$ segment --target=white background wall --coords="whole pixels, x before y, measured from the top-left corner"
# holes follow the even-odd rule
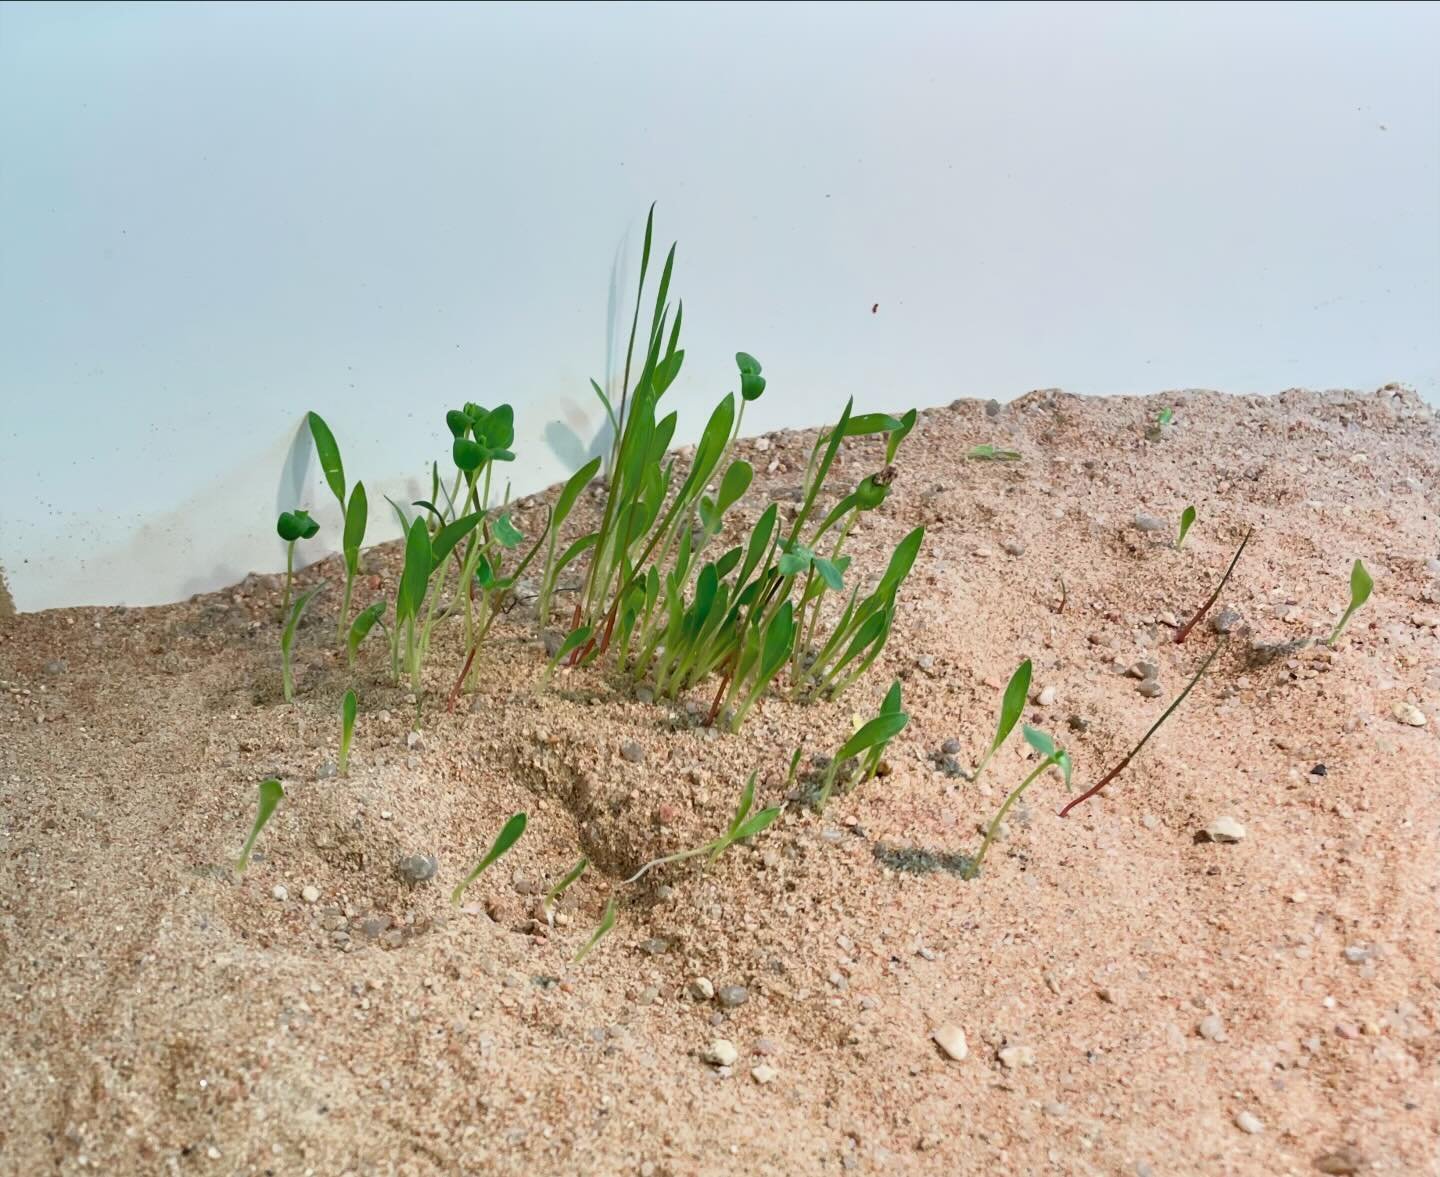
[[[613,281],[629,288],[645,206],[655,198],[663,242],[678,236],[689,355],[675,396],[688,434],[730,384],[737,347],[762,358],[771,389],[746,421],[755,431],[828,419],[849,394],[872,409],[1016,394],[1043,385],[1096,394],[1204,386],[1244,392],[1409,382],[1435,400],[1440,378],[1440,6],[947,6],[886,4],[537,6],[3,5],[0,30],[0,556],[19,607],[170,600],[284,563],[272,522],[279,508],[330,501],[294,439],[305,408],[322,411],[339,434],[351,480],[398,494],[446,449],[443,410],[466,399],[516,403],[520,491],[568,472],[544,435],[562,418],[588,436],[600,419],[585,382],[614,364],[607,319]]]

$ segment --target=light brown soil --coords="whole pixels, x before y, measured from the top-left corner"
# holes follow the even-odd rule
[[[533,691],[545,659],[523,606],[497,629],[474,705],[443,713],[458,638],[448,631],[431,659],[419,747],[406,747],[414,705],[387,683],[378,639],[352,675],[332,649],[336,566],[300,637],[300,697],[280,703],[275,577],[157,610],[79,609],[16,617],[0,626],[0,1159],[5,1174],[762,1174],[878,1173],[1135,1174],[1436,1173],[1440,1120],[1440,670],[1437,666],[1440,429],[1411,393],[1379,393],[1096,399],[1033,392],[993,416],[977,401],[928,412],[903,451],[894,495],[852,541],[858,568],[876,572],[887,548],[918,522],[930,529],[882,665],[836,705],[765,700],[738,737],[699,728],[684,708],[640,703],[604,668],[560,675],[546,694]],[[1027,714],[1072,750],[1078,788],[1094,782],[1147,729],[1218,639],[1207,621],[1180,647],[1169,631],[1206,597],[1247,527],[1256,534],[1219,604],[1245,617],[1205,680],[1109,791],[1062,821],[1060,781],[1038,781],[977,879],[909,872],[924,851],[974,853],[981,823],[1026,770],[1017,734],[976,786],[936,765],[948,738],[969,766],[992,735],[1001,685],[1024,656],[1056,700]],[[791,748],[830,752],[898,675],[912,722],[887,753],[890,774],[834,801],[821,819],[793,805],[771,830],[706,870],[691,862],[619,885],[645,859],[703,841],[724,825],[746,773],[759,768],[761,803],[779,802]],[[762,473],[738,514],[752,520],[767,493],[796,486],[807,447],[799,434],[741,446]],[[526,809],[530,831],[454,910],[447,895],[511,812]],[[557,879],[584,849],[593,861],[550,934],[531,922],[531,883]],[[257,781],[275,773],[288,793],[243,878],[229,868],[253,817]],[[1355,555],[1375,572],[1376,592],[1333,651],[1299,640],[1325,636],[1344,605]],[[362,704],[349,778],[321,774],[337,752],[339,699],[354,684]],[[1137,511],[1174,521],[1192,501],[1200,518],[1183,551],[1133,525]],[[621,923],[582,966],[569,963],[615,893]],[[843,490],[881,462],[875,445],[854,444],[834,480]],[[439,879],[413,888],[396,877],[398,857],[438,854]],[[733,1012],[689,995],[699,976],[750,993]],[[1239,844],[1197,843],[1196,832],[1222,814],[1249,830]],[[964,1029],[969,1057],[945,1058],[930,1036],[942,1024]],[[1144,698],[1122,667],[1156,661],[1163,695]],[[733,1041],[740,1059],[728,1074],[700,1057],[716,1037]],[[1019,464],[962,460],[983,441],[1021,450]],[[367,557],[388,594],[397,554]],[[1177,422],[1158,442],[1145,436],[1163,404]],[[1430,717],[1423,728],[1396,719],[1405,700]],[[1034,1065],[1006,1066],[1001,1049],[1026,1047]],[[1222,1042],[1197,1032],[1214,1013]]]

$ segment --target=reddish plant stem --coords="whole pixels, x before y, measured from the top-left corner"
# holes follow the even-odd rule
[[[1253,532],[1253,528],[1247,531],[1227,570],[1212,594],[1188,622],[1177,630],[1173,639],[1176,644],[1182,644],[1196,625],[1202,620],[1218,599],[1235,568]]]
[[[1226,643],[1226,639],[1222,637],[1220,641],[1205,659],[1186,687],[1172,702],[1142,738],[1122,760],[1095,785],[1066,804],[1059,812],[1060,817],[1066,817],[1075,808],[1100,792],[1124,770],[1156,732],[1185,699],[1204,674],[1216,656]]]
[[[453,714],[465,680],[476,656],[478,649],[478,644],[470,649],[457,679],[450,693],[447,711]]]
[[[722,678],[713,701],[712,706],[704,722],[704,726],[708,727],[712,726],[719,712],[730,678],[728,670]]]

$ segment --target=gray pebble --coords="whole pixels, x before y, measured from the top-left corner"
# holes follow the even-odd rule
[[[961,742],[957,739],[952,738],[944,741],[940,749],[943,754],[950,756],[954,756],[960,753],[962,749]]]
[[[406,881],[412,884],[423,883],[434,878],[438,869],[437,859],[432,856],[418,854],[408,856],[400,860],[397,870],[400,876]]]
[[[656,956],[665,954],[669,947],[669,942],[662,938],[650,938],[641,943],[640,950],[647,955]]]
[[[639,763],[645,759],[645,750],[639,744],[631,741],[622,744],[620,751],[623,758],[627,761],[633,763]]]
[[[637,701],[643,704],[651,704],[654,700],[654,692],[649,686],[641,686],[636,688],[635,694]]]
[[[1167,524],[1160,518],[1144,513],[1138,513],[1134,516],[1133,525],[1137,530],[1148,533],[1166,530]]]
[[[998,417],[1002,410],[1002,406],[997,400],[991,399],[985,404],[985,412],[986,416],[991,418]]]
[[[320,779],[327,779],[335,777],[338,773],[338,765],[333,761],[326,761],[322,763],[317,771],[317,777]]]
[[[1201,1020],[1197,1026],[1197,1033],[1206,1040],[1219,1043],[1225,1042],[1228,1036],[1221,1018],[1216,1014],[1210,1014]]]
[[[1361,964],[1371,960],[1374,951],[1369,947],[1361,945],[1352,945],[1345,948],[1343,954],[1346,961],[1352,964]]]
[[[723,1008],[734,1009],[748,1002],[748,991],[743,985],[728,985],[720,988],[716,993],[716,999]]]
[[[1158,681],[1151,679],[1140,682],[1136,688],[1138,693],[1147,698],[1154,698],[1160,696],[1162,692],[1162,688]]]
[[[48,675],[55,676],[66,673],[68,669],[68,664],[64,658],[55,658],[45,662],[43,668],[44,673]]]
[[[1025,545],[1013,540],[1002,543],[1002,547],[1005,552],[1013,557],[1018,557],[1023,556],[1026,550]]]
[[[1243,619],[1240,613],[1226,607],[1211,617],[1210,625],[1213,631],[1219,634],[1229,634],[1239,626]]]
[[[1128,667],[1125,673],[1129,677],[1143,681],[1158,679],[1159,669],[1157,663],[1142,660],[1134,663]]]

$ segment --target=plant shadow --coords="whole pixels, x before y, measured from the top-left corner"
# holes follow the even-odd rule
[[[973,866],[973,856],[959,852],[933,851],[917,847],[894,847],[876,843],[873,848],[874,856],[882,865],[903,873],[922,875],[943,872],[968,880]]]

